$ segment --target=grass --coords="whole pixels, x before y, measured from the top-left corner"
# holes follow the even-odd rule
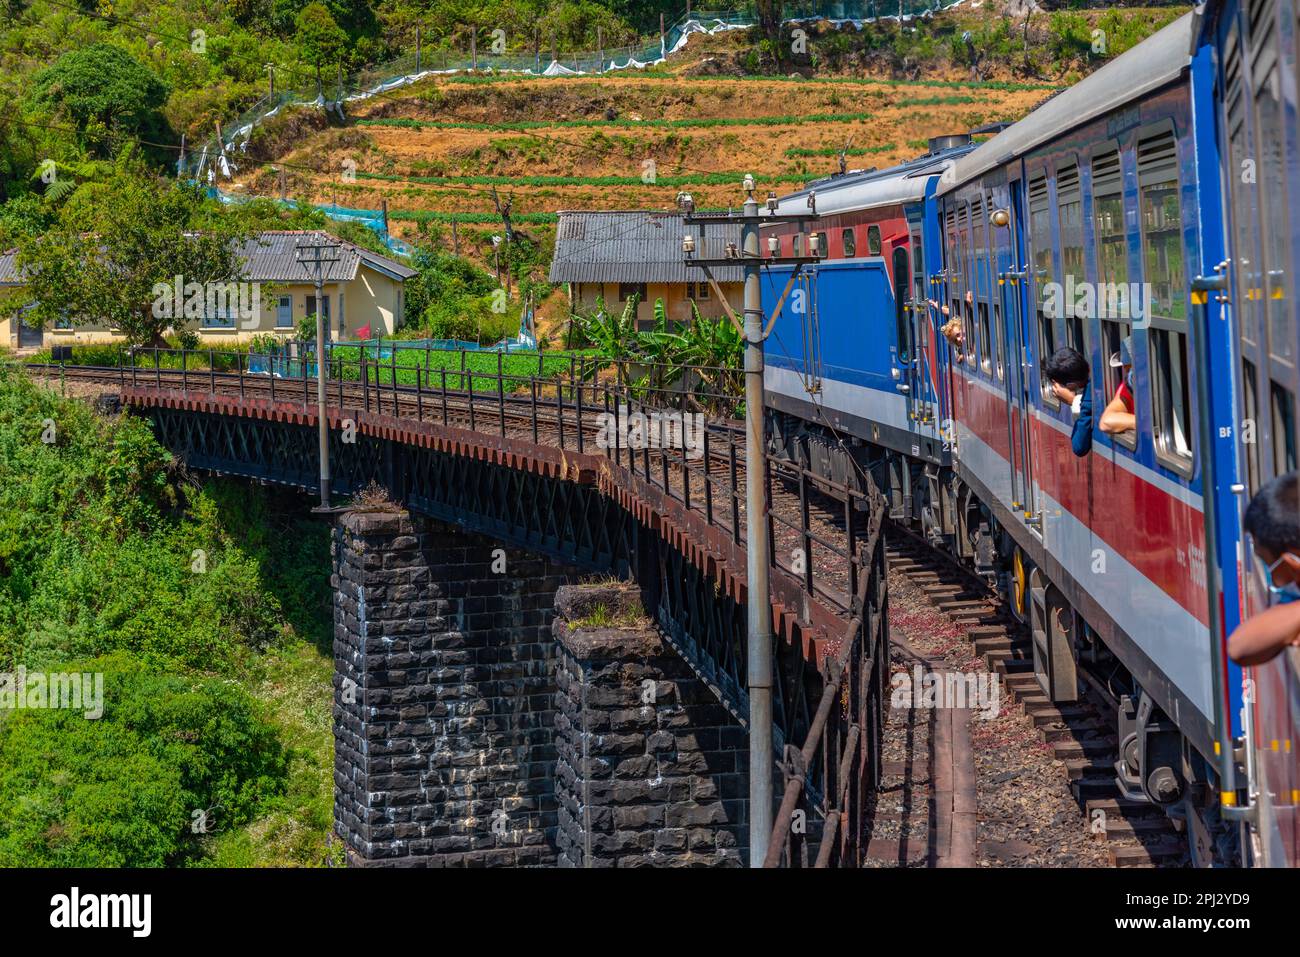
[[[648,618],[636,608],[627,608],[621,611],[614,610],[604,603],[596,603],[587,615],[569,623],[572,629],[591,628],[595,629],[616,627],[629,628],[644,626],[648,623]]]
[[[427,185],[504,185],[520,187],[587,186],[703,186],[735,184],[742,174],[733,172],[699,173],[683,176],[656,176],[651,183],[638,176],[603,175],[599,176],[567,176],[545,175],[519,176],[496,175],[454,176],[405,176],[359,172],[355,175],[360,179]],[[803,177],[777,174],[760,174],[755,176],[755,181],[767,183],[800,182]]]
[[[710,83],[742,82],[755,83],[799,83],[866,86],[874,85],[895,88],[918,87],[1007,91],[1051,90],[1059,88],[1059,84],[1042,81],[989,81],[921,79],[899,79],[864,77],[805,77],[801,76],[751,74],[740,76],[719,76],[710,78]],[[463,74],[440,77],[434,82],[449,85],[489,85],[501,83],[521,83],[519,74]],[[611,73],[612,77],[625,76],[630,80],[641,80],[682,83],[691,79],[665,71],[648,69],[635,72],[623,71]],[[559,75],[550,77],[530,76],[524,79],[553,83],[607,83],[607,78],[576,77]]]
[[[838,147],[806,148],[796,147],[786,149],[784,155],[789,158],[833,157],[843,154],[847,156],[861,156],[892,152],[897,148],[895,144],[889,143],[878,146],[870,147],[842,149]]]
[[[389,210],[389,221],[428,222],[497,225],[501,222],[500,216],[494,213],[450,212],[431,210]],[[558,222],[558,213],[533,212],[523,213],[514,212],[511,217],[514,223],[553,224]]]
[[[498,132],[559,128],[692,128],[766,126],[797,126],[815,123],[842,123],[866,121],[872,118],[872,114],[865,112],[846,112],[796,115],[792,114],[757,117],[740,117],[632,120],[627,118],[535,121],[516,121],[497,123],[421,120],[401,118],[360,119],[355,122],[360,126],[382,126],[415,129],[465,130]],[[952,102],[969,103],[978,102],[975,97],[938,97],[901,102],[897,106],[938,105]]]
[[[462,390],[469,388],[476,392],[498,392],[498,368],[505,379],[504,390],[511,393],[525,387],[532,378],[547,379],[568,375],[581,363],[595,361],[591,354],[522,352],[500,353],[489,351],[445,350],[398,347],[369,372],[369,381],[385,385],[415,386],[417,382],[430,388],[441,389],[445,380],[447,389]],[[362,356],[362,346],[335,346],[332,354],[342,361],[341,376],[345,381],[359,378],[359,361]]]

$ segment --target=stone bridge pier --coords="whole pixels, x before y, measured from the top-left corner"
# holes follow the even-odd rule
[[[583,583],[579,568],[394,508],[351,511],[338,518],[333,541],[335,696],[335,827],[353,866],[740,866],[746,855],[746,736],[743,728],[664,640],[631,583]]]

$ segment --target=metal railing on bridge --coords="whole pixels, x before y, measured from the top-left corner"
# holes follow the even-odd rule
[[[331,350],[326,366],[327,402],[342,414],[352,410],[492,435],[523,450],[529,443],[604,457],[743,548],[746,529],[743,406],[738,369],[672,366],[634,360],[618,362],[583,353],[513,353],[429,348],[375,358],[362,351]],[[769,456],[765,476],[773,568],[797,586],[805,601],[786,601],[793,613],[804,615],[811,600],[841,616],[841,629],[818,667],[825,679],[818,703],[806,699],[802,673],[776,674],[785,689],[776,696],[785,789],[766,865],[808,866],[810,839],[821,834],[814,864],[855,863],[863,847],[862,802],[878,780],[881,702],[888,674],[887,630],[884,621],[883,503],[873,485],[863,492],[816,475],[795,462]],[[124,365],[95,367],[37,366],[69,376],[87,375],[129,386],[261,399],[316,408],[315,363],[298,362],[296,379],[258,371],[258,356],[217,350],[139,349],[122,353]],[[700,647],[694,655],[742,715],[746,704],[744,643],[737,647]],[[806,835],[790,828],[796,809],[811,823]]]

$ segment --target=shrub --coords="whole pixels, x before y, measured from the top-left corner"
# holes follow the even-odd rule
[[[103,715],[95,721],[69,709],[15,710],[0,718],[0,866],[119,867],[163,866],[186,862],[202,852],[202,834],[194,832],[195,812],[206,813],[209,834],[249,822],[261,803],[283,791],[287,759],[256,703],[238,686],[218,679],[185,677],[154,671],[128,653],[64,664],[59,671],[103,674]]]

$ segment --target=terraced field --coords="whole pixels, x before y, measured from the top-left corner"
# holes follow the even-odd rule
[[[414,235],[422,221],[499,224],[491,190],[512,199],[515,220],[544,237],[557,209],[669,208],[680,189],[690,190],[701,207],[724,207],[739,200],[738,180],[752,172],[763,187],[784,193],[837,168],[839,150],[846,148],[849,168],[887,166],[924,152],[926,138],[1020,117],[1052,92],[1042,85],[915,82],[862,79],[747,78],[612,74],[602,77],[526,79],[511,77],[443,78],[352,105],[349,125],[300,129],[283,155],[287,191],[296,198],[374,209],[386,199],[395,233]],[[279,188],[278,173],[269,164],[245,168],[243,184],[251,193],[272,194]]]

